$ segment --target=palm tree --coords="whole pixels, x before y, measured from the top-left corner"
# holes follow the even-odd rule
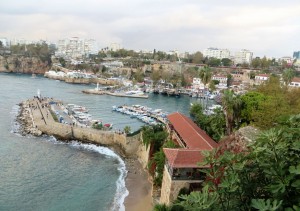
[[[229,135],[232,133],[234,126],[239,126],[241,113],[242,103],[240,96],[235,96],[233,92],[229,90],[226,90],[222,98],[222,103],[224,111],[226,123],[226,127],[227,135]]]
[[[284,81],[286,86],[288,86],[293,78],[294,78],[295,74],[295,71],[293,69],[289,68],[287,70],[286,68],[283,72],[283,73],[282,77]]]
[[[207,85],[211,80],[212,74],[211,69],[207,66],[206,66],[200,69],[200,71],[199,76],[201,80],[201,81],[204,85],[205,89],[204,90],[204,94],[208,88]],[[204,106],[204,97],[203,99],[203,108]],[[207,102],[206,105],[207,107]]]

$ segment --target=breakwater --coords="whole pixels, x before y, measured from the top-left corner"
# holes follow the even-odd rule
[[[119,85],[119,82],[115,80],[112,80],[104,78],[77,78],[75,77],[73,78],[65,76],[57,75],[53,75],[48,72],[45,72],[44,77],[51,79],[57,80],[64,81],[67,83],[80,84],[98,84],[111,86],[114,85]]]
[[[102,95],[104,94],[113,96],[118,97],[124,97],[137,98],[148,99],[149,96],[145,94],[127,94],[124,92],[114,92],[103,90],[92,89],[89,89],[81,91],[86,94],[91,94]]]
[[[49,99],[47,98],[40,99],[36,97],[35,98],[27,100],[21,103],[21,114],[19,115],[19,119],[23,125],[23,133],[29,133],[35,135],[39,135],[44,134],[51,135],[61,140],[66,141],[77,140],[86,143],[90,143],[110,147],[116,150],[121,156],[126,157],[135,157],[140,145],[140,134],[130,137],[126,136],[126,134],[109,131],[103,131],[87,127],[81,126],[72,125],[64,124],[56,122],[51,114],[49,103]]]

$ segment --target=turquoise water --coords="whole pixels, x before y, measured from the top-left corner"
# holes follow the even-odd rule
[[[177,111],[187,114],[191,103],[197,100],[187,97],[175,98],[158,95],[150,95],[149,99],[124,98],[102,95],[89,95],[81,93],[81,90],[96,87],[92,85],[75,85],[48,79],[42,77],[32,78],[28,75],[0,73],[0,80],[0,166],[0,210],[124,210],[123,202],[125,197],[128,193],[124,185],[124,178],[126,174],[124,162],[112,151],[104,147],[81,144],[75,141],[67,144],[61,142],[52,137],[46,136],[42,137],[22,136],[18,133],[18,125],[15,120],[19,108],[18,103],[37,94],[37,89],[40,89],[42,96],[51,97],[62,100],[66,103],[72,103],[85,106],[94,119],[100,119],[105,122],[114,124],[114,129],[123,129],[127,124],[134,130],[139,128],[142,123],[125,115],[111,111],[112,105],[135,104],[145,105],[152,108],[160,108],[170,113]]]

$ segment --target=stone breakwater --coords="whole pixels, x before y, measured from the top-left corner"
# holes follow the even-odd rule
[[[126,157],[136,157],[136,156],[141,144],[140,137],[140,133],[132,137],[128,137],[124,134],[120,134],[115,132],[109,131],[103,131],[91,128],[64,124],[56,122],[53,118],[50,111],[49,99],[47,98],[42,99],[34,98],[20,103],[21,109],[20,113],[17,118],[20,123],[22,127],[21,132],[23,135],[30,134],[37,136],[39,136],[43,134],[52,135],[60,140],[66,141],[77,140],[86,143],[90,143],[110,147],[116,150],[121,156]]]
[[[40,136],[42,135],[42,131],[39,130],[34,123],[32,113],[30,108],[28,104],[21,103],[19,104],[20,108],[20,112],[17,118],[18,123],[21,125],[21,134],[24,135],[31,134],[36,136]]]
[[[98,84],[96,83],[103,85],[110,86],[119,85],[119,82],[115,80],[108,79],[102,78],[72,78],[64,76],[55,75],[51,75],[49,72],[45,72],[44,77],[51,79],[57,80],[64,81],[67,83],[80,84]]]

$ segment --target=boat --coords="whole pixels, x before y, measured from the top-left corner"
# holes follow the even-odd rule
[[[36,74],[33,73],[31,77],[32,78],[36,78]]]

